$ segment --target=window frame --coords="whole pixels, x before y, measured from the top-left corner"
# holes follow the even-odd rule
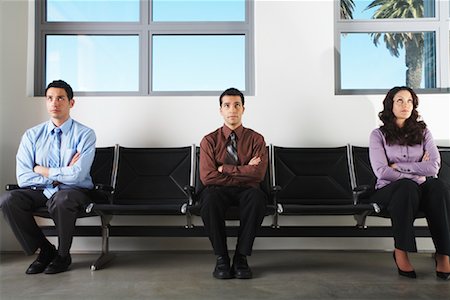
[[[246,95],[251,96],[255,94],[254,40],[254,0],[245,0],[245,21],[215,22],[211,21],[173,22],[163,21],[155,22],[151,19],[153,14],[152,9],[152,0],[140,0],[140,22],[47,22],[47,0],[35,1],[35,45],[34,92],[34,96],[44,96],[46,81],[46,35],[139,35],[139,91],[126,91],[118,92],[102,91],[76,91],[77,96],[210,96],[220,94],[223,90],[168,91],[152,91],[152,84],[152,40],[153,35],[245,35],[245,88],[242,92]],[[223,89],[229,88],[224,85]]]
[[[449,45],[450,39],[450,14],[449,1],[435,0],[435,17],[426,17],[417,19],[341,19],[340,12],[340,6],[341,0],[335,0],[334,4],[335,33],[334,37],[335,57],[335,95],[354,95],[385,94],[387,89],[342,89],[341,84],[341,58],[340,54],[341,48],[341,34],[346,33],[400,32],[435,32],[436,42],[436,85],[439,87],[433,88],[416,88],[415,91],[419,93],[431,94],[442,93],[450,93],[450,49]]]

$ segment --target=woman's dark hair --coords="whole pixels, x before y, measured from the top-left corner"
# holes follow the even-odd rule
[[[389,90],[383,102],[383,110],[378,115],[383,124],[380,128],[384,135],[388,144],[411,145],[420,144],[424,138],[424,129],[426,128],[426,124],[422,120],[417,110],[418,104],[418,96],[411,88],[404,86],[398,86]],[[413,109],[410,117],[406,119],[403,127],[398,127],[396,123],[396,118],[393,112],[394,97],[398,92],[403,90],[406,90],[410,92],[413,100]]]
[[[219,100],[220,106],[222,106],[222,98],[225,96],[239,96],[241,99],[242,105],[244,105],[244,96],[242,92],[235,88],[230,88],[226,90],[220,95]]]
[[[62,80],[56,80],[48,84],[47,88],[45,90],[45,96],[46,94],[48,89],[51,88],[63,88],[66,92],[69,100],[73,99],[73,91],[70,85],[64,81]]]

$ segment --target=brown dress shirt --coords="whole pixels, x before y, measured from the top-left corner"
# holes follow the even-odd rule
[[[240,126],[234,130],[237,137],[237,152],[239,160],[239,165],[231,165],[226,163],[227,159],[227,154],[226,147],[229,142],[229,136],[232,130],[225,125],[222,127],[207,135],[203,138],[200,144],[200,179],[205,186],[211,185],[230,186],[241,186],[258,187],[260,182],[263,181],[268,165],[268,156],[264,139],[262,135],[250,129]],[[247,165],[254,156],[261,158],[261,162],[257,165]],[[223,165],[223,172],[218,172],[218,167]]]

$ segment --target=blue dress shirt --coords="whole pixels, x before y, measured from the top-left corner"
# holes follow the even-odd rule
[[[18,185],[21,187],[34,187],[40,189],[44,189],[53,186],[53,181],[60,182],[59,189],[81,188],[88,189],[93,189],[93,183],[90,175],[90,171],[95,155],[95,147],[96,137],[93,130],[70,118],[65,123],[60,126],[62,132],[61,137],[61,166],[54,168],[49,168],[49,175],[48,178],[34,172],[33,168],[38,165],[48,168],[49,164],[48,154],[53,140],[51,134],[52,131],[55,127],[51,120],[40,124],[26,131],[22,138],[16,157],[16,169]],[[80,159],[72,166],[68,166],[73,157],[78,151],[80,154]]]

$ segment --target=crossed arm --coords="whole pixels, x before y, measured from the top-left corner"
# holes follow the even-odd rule
[[[375,131],[371,133],[370,142],[370,158],[373,169],[378,179],[390,181],[395,181],[403,178],[415,180],[419,182],[424,182],[427,176],[433,176],[437,174],[440,164],[440,158],[439,153],[431,135],[427,130],[424,142],[424,153],[420,161],[402,162],[391,163],[386,155],[386,151],[381,131]]]
[[[253,166],[258,166],[261,162],[262,161],[260,156],[256,156],[254,157],[249,161],[248,165]],[[223,165],[220,165],[218,168],[218,172],[223,173]]]
[[[36,165],[33,169],[34,172],[43,176],[44,177],[48,178],[49,176],[49,171],[50,169],[46,167],[38,165]],[[76,152],[69,163],[68,166],[69,167],[73,166],[79,160],[80,156],[80,152]],[[53,181],[53,186],[56,186],[60,184],[61,183],[57,181]]]

